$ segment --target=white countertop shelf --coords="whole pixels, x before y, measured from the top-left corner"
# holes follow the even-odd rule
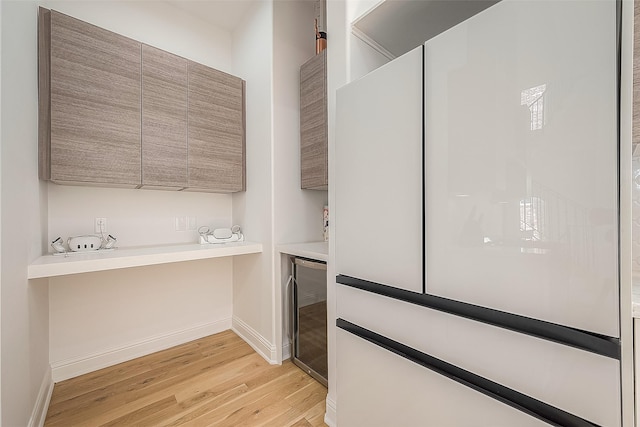
[[[28,266],[28,278],[33,279],[66,275],[152,265],[195,260],[261,253],[263,249],[261,243],[247,242],[232,242],[234,243],[212,244],[203,245],[197,244],[190,244],[159,246],[123,248],[118,248],[111,251],[98,251],[87,253],[75,253],[68,256],[58,255],[43,255]]]
[[[291,255],[303,257],[315,260],[327,262],[328,258],[328,242],[310,242],[308,243],[294,243],[277,245],[276,249],[281,253]]]

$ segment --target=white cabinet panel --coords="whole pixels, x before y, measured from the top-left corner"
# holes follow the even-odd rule
[[[337,273],[398,287],[421,293],[423,284],[422,121],[422,46],[364,77],[338,90],[336,136],[336,200],[332,215],[335,219],[336,259]]]
[[[511,427],[549,426],[543,422],[454,381],[338,328],[337,333],[337,397],[339,404],[337,415],[337,425],[344,427],[366,426],[370,427],[411,426],[463,427],[474,426]]]
[[[602,426],[619,426],[621,410],[620,395],[619,361],[575,348],[412,304],[344,286],[338,286],[336,296],[338,317],[449,363]],[[342,372],[338,366],[339,387]]]
[[[426,203],[426,287],[428,293],[608,335],[618,337],[618,305],[616,35],[616,1],[515,1],[505,0],[425,43]]]
[[[640,359],[640,319],[634,317],[634,324],[633,328],[634,332],[634,357],[635,387],[635,419],[636,417],[635,426],[640,427]]]

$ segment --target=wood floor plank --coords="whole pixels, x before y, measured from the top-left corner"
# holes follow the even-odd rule
[[[78,422],[86,417],[91,417],[91,413],[102,413],[121,406],[155,392],[171,388],[180,383],[202,374],[210,372],[213,368],[222,366],[231,361],[248,354],[252,354],[253,350],[248,346],[240,346],[222,350],[213,358],[204,358],[200,355],[189,354],[190,363],[186,364],[180,363],[166,367],[162,366],[133,376],[108,386],[62,402],[56,406],[56,410],[49,415],[52,427],[59,425],[64,427],[67,422]]]
[[[220,389],[225,390],[238,381],[244,381],[242,384],[247,392],[251,389],[255,388],[260,384],[267,384],[275,378],[280,377],[290,371],[291,367],[286,364],[283,366],[271,366],[259,356],[255,354],[260,360],[257,364],[258,369],[253,371],[247,370],[246,375],[243,375],[241,379],[234,379],[225,383],[218,384],[212,389],[206,390],[201,393],[204,397],[197,396],[193,397],[189,400],[181,402],[181,406],[185,409],[180,417],[171,417],[168,421],[174,422],[175,425],[180,425],[200,417],[205,416],[211,412],[215,406],[221,406],[224,404],[212,405],[208,404],[206,396],[217,391],[215,389]],[[245,402],[251,401],[251,397],[243,396],[240,398]],[[200,404],[201,400],[205,404]]]
[[[265,425],[274,426],[289,427],[296,424],[301,420],[305,418],[305,414],[301,412],[296,408],[292,407],[287,411],[282,413],[277,417],[270,420]]]
[[[326,427],[326,425],[324,421],[324,413],[320,414],[308,419],[308,422],[314,427]]]
[[[326,398],[319,402],[312,408],[305,413],[304,418],[314,427],[323,427],[327,425],[324,422],[324,416],[326,404]]]
[[[66,400],[91,391],[98,390],[138,374],[180,363],[188,363],[188,359],[195,356],[199,357],[212,355],[212,351],[224,350],[246,344],[230,330],[216,335],[216,340],[212,340],[207,337],[181,345],[147,356],[128,361],[75,378],[57,383],[51,401],[54,405],[59,401]]]
[[[311,383],[306,385],[303,389],[297,391],[293,394],[286,397],[288,403],[297,408],[302,412],[306,412],[315,406],[320,402],[323,402],[326,398],[327,390],[321,385],[317,383]]]
[[[218,395],[211,396],[206,400],[202,400],[196,403],[188,402],[180,402],[176,405],[159,412],[142,420],[138,425],[151,427],[161,425],[165,426],[175,424],[179,419],[181,423],[195,418],[201,413],[208,413],[212,407],[221,406],[244,395],[247,391],[246,385],[240,384],[231,389],[226,389]]]
[[[270,365],[231,330],[221,333],[56,384],[44,426],[116,426],[120,425],[153,426],[294,426],[326,426],[323,422],[326,389],[287,360],[280,366]]]
[[[244,380],[249,378],[253,378],[253,374],[261,373],[268,364],[259,354],[253,353],[238,359],[212,370],[210,374],[200,378],[196,378],[192,381],[185,382],[184,386],[176,390],[176,400],[180,402],[192,399],[196,396],[206,395],[207,391],[214,389],[228,381],[233,381],[237,378],[242,376]]]
[[[247,408],[266,396],[278,394],[288,387],[299,387],[300,376],[299,372],[289,371],[263,385],[253,388],[249,387],[249,389],[242,399],[237,399],[215,408],[211,408],[205,413],[199,413],[197,417],[189,416],[187,422],[186,418],[178,420],[168,426],[210,426],[217,423],[220,425],[232,425],[247,414]],[[260,403],[269,404],[273,404],[276,400]]]
[[[108,427],[137,425],[140,421],[157,412],[161,410],[174,405],[177,403],[174,397],[172,396],[145,406],[137,410],[128,413],[107,423],[101,425],[105,427]]]
[[[320,426],[324,425],[324,419],[326,403],[326,393],[324,398],[313,407],[308,410],[305,414],[305,418],[314,425],[320,425]],[[314,423],[313,421],[319,417],[320,423]]]
[[[57,383],[51,401],[54,406],[57,402],[67,400],[89,392],[103,388],[143,372],[146,372],[154,368],[154,361],[144,358],[137,358],[133,360],[121,363],[117,365],[86,374],[85,375]],[[167,358],[172,360],[175,354],[185,357],[199,348],[196,344],[190,343],[165,350]]]

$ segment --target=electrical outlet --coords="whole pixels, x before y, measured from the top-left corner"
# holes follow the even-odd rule
[[[107,219],[105,218],[95,218],[95,222],[94,231],[97,233],[107,233]]]
[[[175,217],[175,231],[186,231],[186,217],[182,216],[183,217]]]
[[[188,216],[190,217],[187,217],[187,230],[191,231],[197,229],[197,224],[196,217],[192,216]]]

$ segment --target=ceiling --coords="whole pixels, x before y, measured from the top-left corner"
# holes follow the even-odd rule
[[[380,3],[373,9],[353,23],[353,26],[359,30],[395,57],[399,56],[420,45],[431,38],[476,14],[498,2],[498,0],[388,0]]]
[[[210,23],[218,27],[232,32],[238,25],[251,7],[260,1],[258,0],[166,0],[173,6]]]
[[[379,2],[376,6],[352,25],[394,56],[399,56],[458,23],[495,4],[498,0],[389,0]],[[166,0],[166,2],[183,11],[228,31],[233,31],[252,7],[264,0]]]

